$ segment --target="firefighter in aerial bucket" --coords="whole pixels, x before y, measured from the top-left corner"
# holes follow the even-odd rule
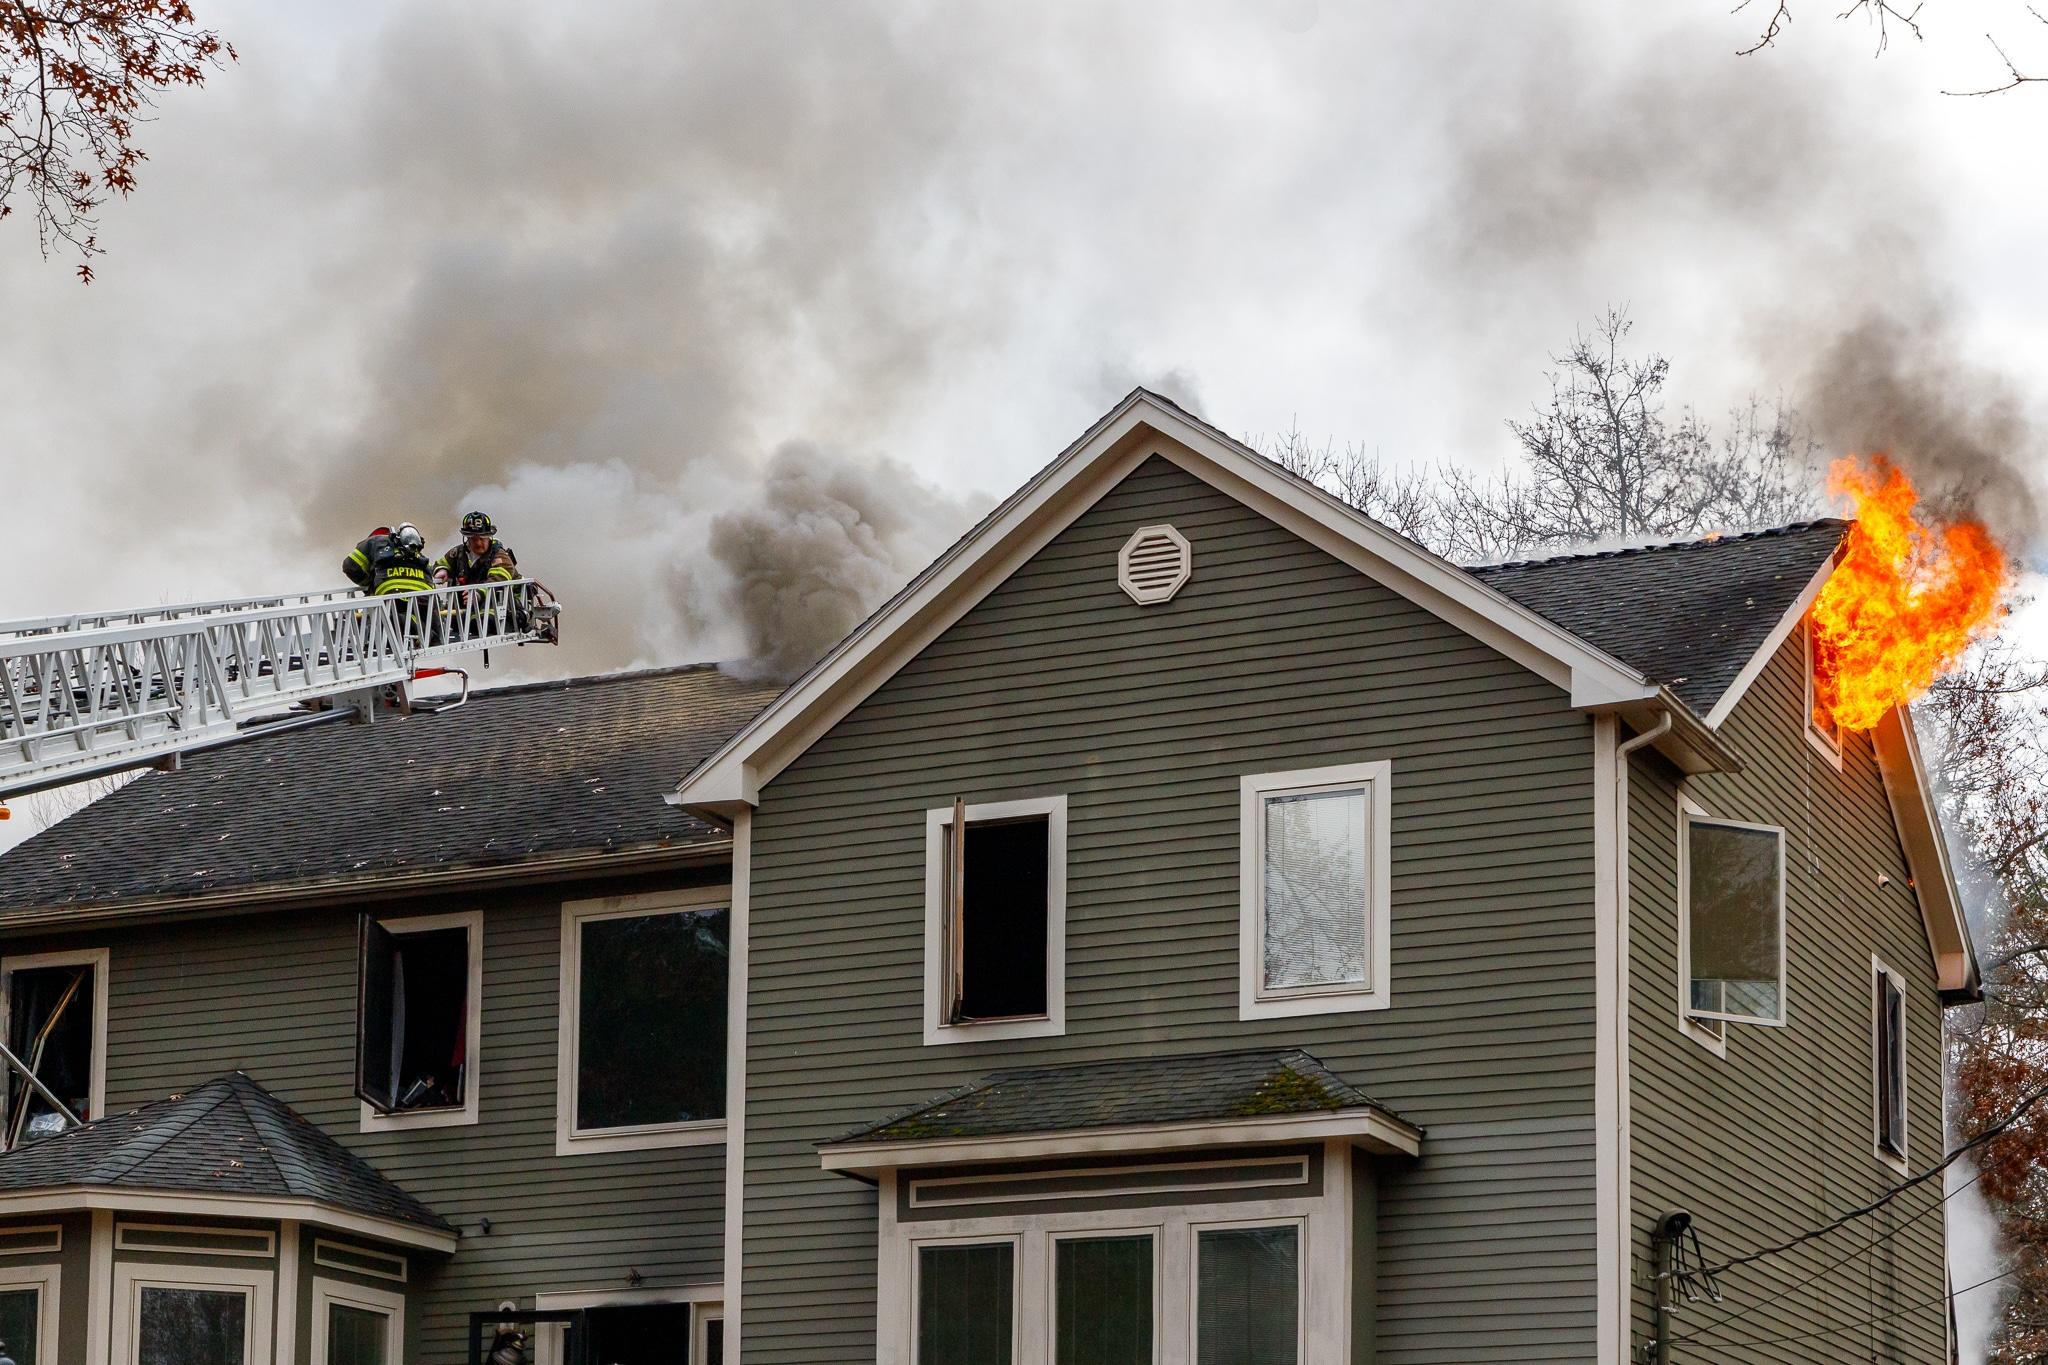
[[[394,529],[380,527],[356,546],[343,562],[343,572],[370,595],[425,591],[433,586],[434,566],[426,559],[424,537],[412,523],[403,523]]]
[[[437,583],[453,585],[471,585],[511,581],[520,577],[515,554],[497,538],[497,528],[491,517],[483,511],[473,510],[464,515],[461,522],[462,541],[448,551],[434,564],[434,578]]]

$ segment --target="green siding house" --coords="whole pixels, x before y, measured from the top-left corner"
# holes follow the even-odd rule
[[[1971,948],[1909,722],[1840,734],[1812,719],[1804,622],[1848,528],[1833,520],[1705,542],[1461,570],[1358,515],[1170,404],[1138,390],[786,690],[696,667],[484,692],[460,710],[253,741],[138,780],[0,860],[0,971],[9,1047],[38,1055],[47,1098],[10,1077],[0,1176],[0,1342],[38,1365],[450,1365],[497,1350],[530,1362],[993,1365],[1320,1365],[1498,1361],[1947,1361],[1941,1193],[1911,1188],[1839,1240],[1706,1276],[1668,1277],[1667,1214],[1690,1214],[1686,1255],[1710,1268],[1869,1202],[1942,1151],[1941,1009],[1976,992]]]

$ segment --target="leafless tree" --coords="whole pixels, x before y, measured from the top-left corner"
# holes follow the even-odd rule
[[[1894,33],[1902,32],[1917,40],[1924,38],[1919,19],[1924,4],[1916,3],[1906,7],[1891,0],[1850,0],[1835,14],[1838,19],[1862,18],[1874,30],[1876,54],[1881,55],[1889,48]],[[2048,75],[2025,73],[1994,34],[1985,33],[1986,40],[2006,69],[2008,78],[1980,89],[1944,90],[1944,94],[1969,97],[1986,96],[2006,92],[2028,84],[2048,82]],[[1767,22],[1754,42],[1739,50],[1739,55],[1750,56],[1778,43],[1793,21],[1792,0],[1774,0]],[[1741,0],[1732,8],[1737,14],[1749,9],[1760,0]],[[2027,6],[2028,13],[2037,21],[2048,24],[2048,17],[2032,5]]]
[[[1322,488],[1376,520],[1421,543],[1434,547],[1441,543],[1440,520],[1444,510],[1440,493],[1427,471],[1414,467],[1395,469],[1386,465],[1377,453],[1349,443],[1340,452],[1332,439],[1318,447],[1302,435],[1297,421],[1285,434],[1255,444],[1270,458],[1290,472]]]

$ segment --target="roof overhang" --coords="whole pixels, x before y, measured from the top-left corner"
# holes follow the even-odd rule
[[[758,804],[760,790],[836,723],[1146,459],[1161,457],[1524,665],[1565,691],[1577,708],[1596,709],[1658,699],[1659,689],[1639,672],[1164,400],[1137,389],[809,670],[762,713],[678,784],[673,802],[729,821],[741,808]]]
[[[266,1220],[294,1220],[445,1255],[457,1249],[459,1234],[399,1220],[382,1218],[343,1209],[326,1202],[306,1199],[165,1191],[131,1190],[105,1186],[67,1185],[0,1193],[0,1218],[20,1214],[107,1210],[119,1213],[180,1214],[202,1217],[227,1217]]]
[[[1361,1107],[1294,1115],[1276,1115],[1109,1128],[1049,1131],[993,1136],[828,1143],[819,1148],[822,1169],[871,1180],[884,1171],[913,1167],[954,1166],[1043,1159],[1155,1154],[1189,1150],[1339,1139],[1375,1155],[1419,1157],[1424,1132],[1380,1108]]]
[[[1981,981],[1962,896],[1957,884],[1933,789],[1910,716],[1904,708],[1894,707],[1872,732],[1873,744],[1916,896],[1920,903],[1941,992],[1947,1003],[1967,1003],[1981,998]]]

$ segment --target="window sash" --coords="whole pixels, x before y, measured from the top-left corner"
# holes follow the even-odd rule
[[[1018,1249],[1014,1239],[985,1239],[965,1242],[919,1244],[912,1253],[915,1278],[913,1318],[914,1365],[1012,1365],[1016,1348]],[[946,1295],[959,1296],[947,1303]],[[948,1308],[959,1310],[947,1317]]]
[[[1897,979],[1890,972],[1880,969],[1876,976],[1876,1019],[1875,1056],[1877,1075],[1877,1139],[1880,1150],[1902,1159],[1906,1153],[1906,1064],[1904,1026],[1904,992]]]
[[[1689,1019],[1781,1027],[1786,1015],[1786,839],[1781,827],[1706,817],[1687,810],[1680,826],[1680,896],[1684,920],[1680,937],[1687,965],[1681,985],[1683,1009]],[[1773,939],[1761,953],[1756,942],[1743,943],[1727,936],[1730,926],[1706,924],[1725,936],[1707,944],[1709,959],[1754,970],[1768,958],[1772,976],[1701,975],[1702,919],[1716,914],[1717,906],[1702,903],[1699,853],[1696,836],[1701,831],[1729,831],[1745,838],[1767,836],[1774,841],[1774,866],[1768,879],[1772,901],[1768,917]],[[1758,1005],[1744,1008],[1745,995]]]
[[[1053,1365],[1153,1365],[1157,1353],[1158,1245],[1152,1232],[1056,1234],[1053,1239],[1053,1278],[1054,1316]]]
[[[725,987],[716,1004],[715,1017],[722,1025],[726,1020],[730,988],[730,906],[708,903],[578,916],[572,928],[576,947],[571,1011],[573,1015],[574,1041],[571,1075],[565,1099],[569,1106],[569,1133],[572,1138],[648,1134],[684,1130],[724,1123],[726,1082],[721,1078],[711,1107],[717,1112],[691,1118],[596,1124],[585,1119],[585,1057],[590,1041],[585,1014],[592,996],[584,976],[590,970],[588,931],[631,920],[727,915]],[[717,1039],[716,1058],[722,1070],[729,1041],[721,1031]]]
[[[1373,841],[1375,784],[1369,781],[1261,791],[1258,800],[1258,847],[1255,868],[1258,878],[1258,998],[1281,999],[1330,994],[1349,995],[1368,990],[1373,974]],[[1334,850],[1348,866],[1350,884],[1316,885],[1321,869],[1278,868],[1272,830],[1276,810],[1309,811],[1313,804],[1356,801],[1356,810],[1340,810],[1344,827],[1338,835],[1350,837],[1351,845]],[[1310,955],[1339,958],[1343,968],[1322,978],[1275,983],[1275,880],[1285,881],[1293,901],[1334,900],[1326,920],[1296,925],[1287,936],[1311,940]],[[1354,962],[1348,931],[1355,928],[1357,935]]]
[[[1194,1305],[1192,1349],[1196,1365],[1298,1365],[1303,1349],[1306,1269],[1303,1228],[1299,1222],[1266,1222],[1227,1226],[1195,1227],[1191,1291]],[[1211,1253],[1227,1243],[1264,1236],[1276,1246],[1285,1243],[1292,1283],[1292,1294],[1283,1294],[1277,1282],[1232,1286],[1210,1281]],[[1243,1300],[1234,1305],[1217,1302],[1222,1290],[1240,1288]],[[1232,1306],[1241,1310],[1235,1325],[1227,1320]],[[1229,1331],[1233,1326],[1243,1331],[1241,1337]]]

